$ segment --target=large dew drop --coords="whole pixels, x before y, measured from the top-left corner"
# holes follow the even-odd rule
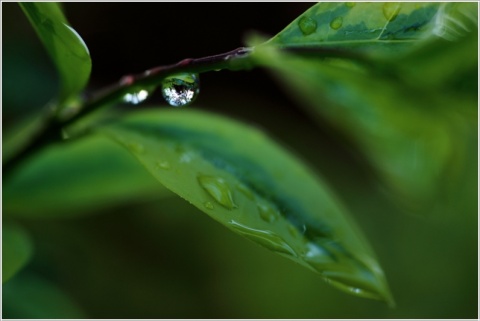
[[[216,200],[219,204],[228,209],[232,209],[238,206],[234,203],[232,193],[227,183],[223,178],[211,176],[203,175],[198,175],[197,179],[202,188]]]
[[[315,32],[317,28],[317,22],[311,18],[307,17],[303,17],[298,21],[298,25],[301,31],[305,36],[308,35],[309,35]]]
[[[178,74],[174,76],[168,77],[162,82],[162,93],[164,98],[171,106],[178,107],[184,106],[189,104],[195,100],[198,95],[199,91],[199,78],[197,74],[184,73],[182,74]]]

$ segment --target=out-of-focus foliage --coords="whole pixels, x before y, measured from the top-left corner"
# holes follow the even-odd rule
[[[267,45],[255,48],[253,60],[283,83],[291,101],[255,68],[249,73],[211,73],[202,75],[202,91],[192,108],[208,108],[261,127],[260,131],[224,118],[186,110],[141,112],[109,124],[101,123],[88,136],[76,139],[75,135],[104,116],[85,120],[79,131],[65,131],[66,141],[46,149],[8,181],[3,182],[3,270],[13,276],[3,285],[3,317],[26,318],[475,318],[478,312],[477,127],[477,3],[319,3],[301,15],[268,43],[283,47],[302,46],[321,51],[321,55],[279,52]],[[255,27],[255,18],[273,26],[279,4],[268,4],[268,10],[258,11],[260,4],[222,4],[214,15],[216,4],[122,4],[64,4],[70,18],[101,62],[102,54],[94,49],[106,45],[103,64],[95,63],[99,69],[114,62],[102,81],[112,81],[127,73],[184,58],[181,46],[193,57],[225,51],[224,41],[233,37],[230,26]],[[253,194],[253,199],[280,211],[278,200],[301,204],[307,229],[325,219],[338,235],[327,247],[344,242],[355,258],[329,257],[339,270],[346,261],[367,260],[369,268],[378,268],[367,244],[342,212],[350,212],[367,236],[389,281],[397,306],[392,310],[383,303],[351,296],[326,285],[318,275],[297,264],[244,239],[204,215],[197,207],[228,226],[228,213],[240,216],[231,220],[270,229],[288,239],[287,247],[302,251],[302,241],[322,243],[291,215],[283,215],[275,224],[260,220],[271,216],[248,197]],[[77,95],[89,80],[90,58],[81,38],[68,25],[57,4],[21,4],[61,74],[61,101]],[[15,35],[19,21],[9,23],[4,10],[4,39],[9,40],[3,65],[23,67],[39,57],[31,42]],[[44,70],[41,80],[20,78],[33,70],[16,74],[7,68],[10,90],[3,89],[7,114],[24,113],[8,107],[15,97],[34,94],[29,85],[47,92],[53,77]],[[10,124],[11,131],[4,133],[4,157],[9,155],[34,131]],[[160,182],[196,205],[172,196],[129,155],[111,142],[95,135],[107,133],[127,147]],[[9,237],[9,225],[24,229],[31,237]],[[254,237],[250,228],[240,233],[274,247],[270,237]],[[290,146],[282,149],[259,132],[264,131]],[[137,52],[135,67],[126,67],[126,58]],[[374,274],[384,292],[381,269]],[[313,191],[329,190],[321,200]],[[302,238],[287,234],[292,231],[306,233]],[[26,240],[35,240],[33,255]],[[287,13],[291,11],[301,4],[289,3]],[[405,208],[422,217],[405,215]],[[154,109],[162,108],[152,95]],[[228,185],[233,195],[221,190]],[[200,27],[212,24],[207,33]],[[375,280],[361,284],[368,288]],[[208,21],[202,13],[212,13]],[[297,103],[308,115],[298,111]],[[217,36],[228,29],[226,37]]]
[[[6,282],[20,270],[28,262],[32,255],[32,241],[26,231],[17,225],[4,223],[2,227],[2,283]]]

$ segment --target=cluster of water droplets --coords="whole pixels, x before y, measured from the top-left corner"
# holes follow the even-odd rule
[[[161,85],[162,94],[167,103],[172,106],[177,107],[185,106],[193,102],[199,94],[199,78],[198,74],[186,73],[171,76],[164,79]],[[124,102],[136,105],[141,103],[147,99],[152,94],[155,89],[138,89],[128,93],[123,96],[123,100]]]

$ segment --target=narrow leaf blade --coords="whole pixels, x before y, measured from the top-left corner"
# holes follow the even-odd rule
[[[47,50],[59,73],[61,81],[60,101],[64,101],[78,94],[84,88],[88,81],[91,70],[91,60],[88,48],[78,33],[69,25],[58,4],[49,2],[41,2],[37,3],[29,2],[22,2],[20,5]]]
[[[319,273],[332,284],[352,294],[392,302],[383,273],[366,241],[342,206],[321,180],[303,163],[280,147],[258,130],[222,117],[196,111],[151,111],[135,113],[119,123],[104,126],[97,129],[127,148],[161,183],[228,228],[275,252]]]

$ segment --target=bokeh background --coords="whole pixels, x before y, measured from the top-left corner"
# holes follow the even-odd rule
[[[352,141],[327,123],[318,126],[266,71],[256,69],[251,71],[206,73],[201,75],[201,93],[192,108],[217,112],[262,128],[288,149],[299,155],[323,177],[346,205],[367,236],[385,271],[397,304],[394,310],[379,302],[354,297],[332,288],[317,275],[231,232],[176,196],[152,198],[147,201],[120,201],[115,206],[78,215],[46,219],[21,218],[15,220],[31,233],[35,246],[34,258],[21,273],[3,285],[3,316],[27,318],[79,317],[94,318],[478,318],[478,298],[477,152],[461,170],[466,173],[463,189],[453,199],[458,201],[452,208],[434,215],[408,215],[388,197],[377,177]],[[85,41],[91,53],[93,68],[88,91],[93,91],[116,81],[125,74],[141,72],[154,66],[173,63],[185,58],[205,56],[225,52],[244,45],[245,36],[254,31],[272,37],[314,3],[64,3],[66,17]],[[2,132],[10,129],[25,115],[36,112],[55,95],[58,84],[54,67],[17,3],[2,3],[2,65]],[[166,108],[160,93],[156,92],[144,105],[118,108]],[[3,213],[3,221],[10,219]]]

